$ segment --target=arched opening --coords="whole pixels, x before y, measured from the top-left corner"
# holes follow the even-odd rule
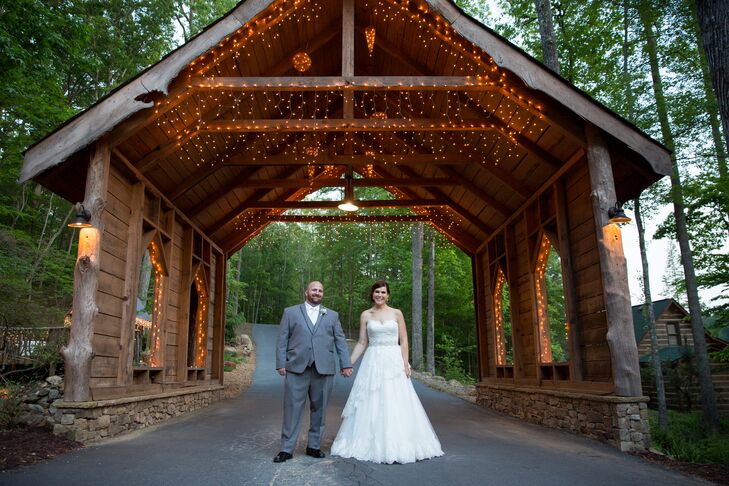
[[[547,234],[543,234],[539,245],[534,274],[534,287],[538,334],[540,375],[542,379],[553,379],[564,380],[569,378],[569,325],[565,310],[565,295],[560,256]]]
[[[502,268],[498,266],[493,298],[494,315],[496,334],[495,338],[496,348],[496,360],[497,366],[504,367],[503,372],[504,376],[510,375],[513,376],[514,352],[513,345],[513,332],[511,318],[509,286]]]
[[[141,261],[139,273],[139,281],[137,311],[135,322],[134,343],[134,353],[133,362],[135,367],[157,368],[161,366],[162,360],[162,344],[161,340],[164,284],[164,271],[160,259],[158,246],[153,240],[146,249]]]

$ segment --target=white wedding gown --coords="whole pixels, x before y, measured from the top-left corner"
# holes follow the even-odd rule
[[[395,320],[379,321],[372,320],[367,323],[368,346],[363,357],[350,394],[342,413],[343,421],[331,449],[331,455],[379,463],[408,463],[444,455],[441,446],[409,378],[405,375],[403,361],[398,341],[398,324]]]

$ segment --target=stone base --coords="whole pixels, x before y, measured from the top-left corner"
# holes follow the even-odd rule
[[[119,435],[156,424],[177,416],[202,408],[223,398],[223,385],[212,385],[187,388],[153,395],[99,401],[79,402],[65,402],[58,400],[52,404],[48,421],[54,433],[84,443],[89,443]]]
[[[526,421],[582,435],[615,445],[622,451],[643,451],[649,449],[650,441],[647,412],[648,397],[620,397],[612,395],[605,396],[529,387],[479,383],[476,387],[478,404],[496,411],[502,412]]]

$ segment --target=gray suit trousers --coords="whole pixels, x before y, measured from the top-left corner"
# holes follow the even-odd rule
[[[288,370],[285,376],[283,425],[281,436],[281,451],[291,453],[295,450],[307,397],[308,396],[310,407],[310,427],[308,433],[308,447],[321,449],[321,439],[324,433],[325,425],[326,406],[334,384],[334,375],[322,375],[317,372],[315,366],[309,366],[300,374]]]

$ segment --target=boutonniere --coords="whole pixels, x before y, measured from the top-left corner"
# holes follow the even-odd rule
[[[321,316],[322,315],[323,316],[327,314],[327,309],[325,308],[321,308],[319,312]]]

